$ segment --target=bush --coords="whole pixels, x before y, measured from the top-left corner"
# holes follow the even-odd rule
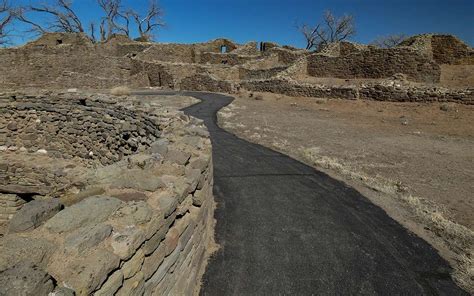
[[[110,93],[115,96],[124,96],[129,95],[131,94],[131,90],[128,87],[124,86],[120,86],[111,89]]]

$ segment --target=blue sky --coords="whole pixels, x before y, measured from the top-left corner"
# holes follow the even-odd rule
[[[221,37],[226,37],[240,43],[251,41],[272,41],[304,48],[304,41],[294,27],[295,22],[317,23],[326,8],[338,15],[349,13],[356,17],[357,34],[352,41],[368,43],[378,36],[390,34],[403,33],[410,35],[430,32],[455,34],[469,44],[474,46],[474,0],[334,0],[330,1],[318,0],[161,0],[160,2],[165,11],[166,28],[159,32],[157,41],[183,43],[201,42]],[[100,12],[92,0],[75,0],[74,4],[78,13],[86,23],[100,16]],[[123,0],[124,4],[135,7],[140,10],[146,8],[148,0]],[[29,0],[12,0],[16,2],[29,2]],[[17,38],[15,43],[22,43]]]

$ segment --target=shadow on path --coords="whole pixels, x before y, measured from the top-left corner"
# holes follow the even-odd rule
[[[215,179],[214,192],[217,203],[216,218],[216,240],[221,249],[211,258],[203,280],[202,295],[406,295],[469,295],[453,282],[450,276],[451,268],[430,245],[407,230],[353,188],[287,156],[241,139],[217,127],[216,112],[231,102],[234,98],[211,93],[185,92],[203,102],[184,109],[184,113],[203,119],[210,132],[212,141]],[[164,93],[143,93],[140,94],[156,95]]]

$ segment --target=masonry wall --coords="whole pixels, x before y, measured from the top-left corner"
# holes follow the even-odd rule
[[[408,47],[400,47],[388,49],[382,49],[371,47],[367,50],[347,55],[336,57],[315,54],[308,56],[308,75],[316,77],[332,77],[345,79],[360,78],[388,78],[398,73],[402,73],[407,75],[409,80],[418,82],[433,83],[439,82],[441,73],[439,65],[424,55]]]
[[[214,203],[212,193],[213,178],[211,146],[208,132],[200,120],[152,107],[126,106],[107,96],[79,96],[63,94],[34,95],[19,93],[12,93],[0,96],[0,110],[4,115],[0,124],[0,134],[3,138],[0,153],[0,159],[27,160],[45,175],[61,175],[64,181],[41,194],[20,192],[18,187],[7,187],[9,178],[0,179],[0,213],[15,208],[7,220],[6,233],[0,240],[0,295],[46,295],[53,293],[64,295],[172,295],[189,295],[197,293],[206,262],[212,249],[214,223],[213,219]],[[106,147],[120,141],[141,145],[111,162],[102,163],[101,151],[108,152],[100,147],[88,147],[92,152],[85,155],[71,151],[63,144],[57,150],[40,140],[49,136],[41,134],[30,148],[18,147],[25,144],[23,136],[34,123],[50,130],[55,126],[69,133],[69,123],[81,129],[89,137],[96,133],[98,145],[110,136],[111,140],[102,144]],[[10,168],[0,165],[0,176],[16,174]],[[37,180],[30,171],[23,169],[25,180]],[[51,138],[50,142],[60,142],[63,136],[60,132],[56,138]],[[29,114],[28,121],[16,115],[22,112]],[[96,117],[106,125],[95,122]],[[57,116],[66,118],[56,122]],[[114,149],[121,154],[123,149]]]

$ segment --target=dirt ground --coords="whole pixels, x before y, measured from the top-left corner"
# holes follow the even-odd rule
[[[331,100],[311,98],[295,98],[272,94],[241,93],[233,103],[219,112],[219,124],[227,130],[243,138],[289,155],[352,185],[406,227],[431,243],[449,260],[459,268],[461,282],[468,286],[472,284],[473,269],[472,252],[474,221],[474,106],[451,104],[422,104],[367,101]]]

